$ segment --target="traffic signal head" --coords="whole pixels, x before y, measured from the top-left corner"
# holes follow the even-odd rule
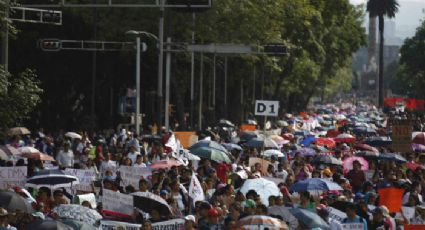
[[[43,39],[39,41],[39,47],[44,51],[59,51],[61,48],[61,41],[57,39]]]

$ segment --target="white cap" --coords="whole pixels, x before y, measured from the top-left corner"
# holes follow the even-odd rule
[[[194,215],[188,215],[184,217],[185,220],[194,222],[195,224],[196,222],[196,220]]]

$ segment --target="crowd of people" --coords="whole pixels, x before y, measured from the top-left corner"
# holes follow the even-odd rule
[[[26,167],[26,177],[23,184],[7,184],[0,193],[0,229],[36,229],[44,223],[55,227],[47,229],[132,229],[136,226],[141,229],[160,229],[163,223],[172,220],[180,220],[182,224],[166,227],[173,229],[352,229],[406,229],[414,226],[425,229],[425,203],[423,199],[425,178],[425,136],[422,132],[423,124],[419,117],[397,112],[385,113],[368,104],[341,103],[319,106],[310,111],[297,114],[284,114],[280,118],[259,127],[253,119],[238,127],[226,120],[221,120],[216,127],[197,132],[198,142],[190,138],[191,146],[182,146],[177,135],[169,130],[141,135],[122,129],[107,138],[98,134],[91,135],[86,132],[50,134],[35,130],[30,134],[9,135],[4,140],[4,149],[15,149],[20,152],[0,161],[1,168],[14,167]],[[396,153],[391,138],[395,120],[409,123],[412,138],[407,140],[410,150]],[[72,183],[55,182],[52,175],[61,172],[65,175],[72,170],[92,170],[89,186],[76,186]],[[131,213],[103,202],[110,192],[133,198]],[[91,216],[77,219],[60,211],[62,206],[90,210]],[[12,200],[2,199],[7,194],[14,193],[30,205],[31,211],[12,206]],[[80,200],[84,195],[93,194],[94,200]],[[136,178],[138,183],[130,182],[128,177]],[[74,225],[79,221],[87,225]],[[132,171],[135,175],[123,175]]]

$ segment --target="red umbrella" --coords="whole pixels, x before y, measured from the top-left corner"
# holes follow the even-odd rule
[[[283,138],[287,140],[292,141],[294,139],[294,135],[290,133],[286,133],[282,135]]]
[[[355,142],[356,138],[350,134],[344,133],[342,134],[340,134],[333,139],[337,142],[350,143],[351,143]]]
[[[416,134],[413,139],[412,142],[412,143],[425,145],[425,133],[421,132],[417,134]]]
[[[422,168],[424,167],[420,164],[413,162],[409,162],[405,164],[406,168],[410,169],[414,171],[418,168]]]
[[[170,168],[174,166],[178,166],[182,165],[182,163],[176,160],[161,160],[153,162],[150,166],[153,169],[166,169]]]
[[[328,148],[332,148],[336,147],[336,142],[331,138],[317,138],[315,141],[316,144],[322,146],[327,146]]]
[[[376,148],[366,144],[358,144],[354,146],[355,149],[360,150],[372,152],[379,153],[379,150]]]
[[[326,136],[327,137],[328,137],[332,138],[337,136],[341,133],[337,130],[339,129],[330,129],[332,130],[328,130]]]

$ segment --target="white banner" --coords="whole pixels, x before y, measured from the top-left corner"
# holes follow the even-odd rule
[[[101,220],[100,225],[100,230],[111,230],[116,229],[117,226],[121,226],[125,227],[126,230],[138,230],[142,227],[141,226],[140,224],[133,224],[125,222],[111,221],[109,221]]]
[[[95,209],[97,208],[97,204],[95,195],[94,193],[91,193],[87,194],[77,195],[79,203],[80,204],[81,204],[85,201],[88,201],[91,205],[92,208]]]
[[[96,180],[96,175],[95,171],[91,170],[74,169],[68,168],[64,170],[65,174],[75,176],[79,179],[79,184],[73,186],[74,189],[82,191],[88,191],[92,192],[93,188],[92,187],[93,182]]]
[[[103,209],[129,215],[132,215],[134,210],[133,203],[133,196],[112,191],[112,190],[103,189],[102,200]]]
[[[124,187],[128,185],[132,185],[136,190],[139,188],[139,182],[141,178],[148,179],[152,176],[152,172],[151,168],[147,167],[141,167],[125,166],[121,166],[118,171],[120,172],[120,177],[121,175],[122,182],[121,182]]]
[[[184,219],[174,219],[170,220],[161,222],[153,223],[152,226],[152,230],[180,230],[184,229],[184,225],[185,221]]]
[[[189,191],[188,192],[190,197],[192,198],[194,206],[197,201],[203,201],[205,200],[205,196],[201,185],[198,179],[195,174],[192,174],[192,176],[189,187]]]
[[[16,186],[23,187],[24,187],[26,178],[27,176],[27,167],[25,166],[19,166],[15,167],[0,167],[0,189],[6,189],[11,188]]]

